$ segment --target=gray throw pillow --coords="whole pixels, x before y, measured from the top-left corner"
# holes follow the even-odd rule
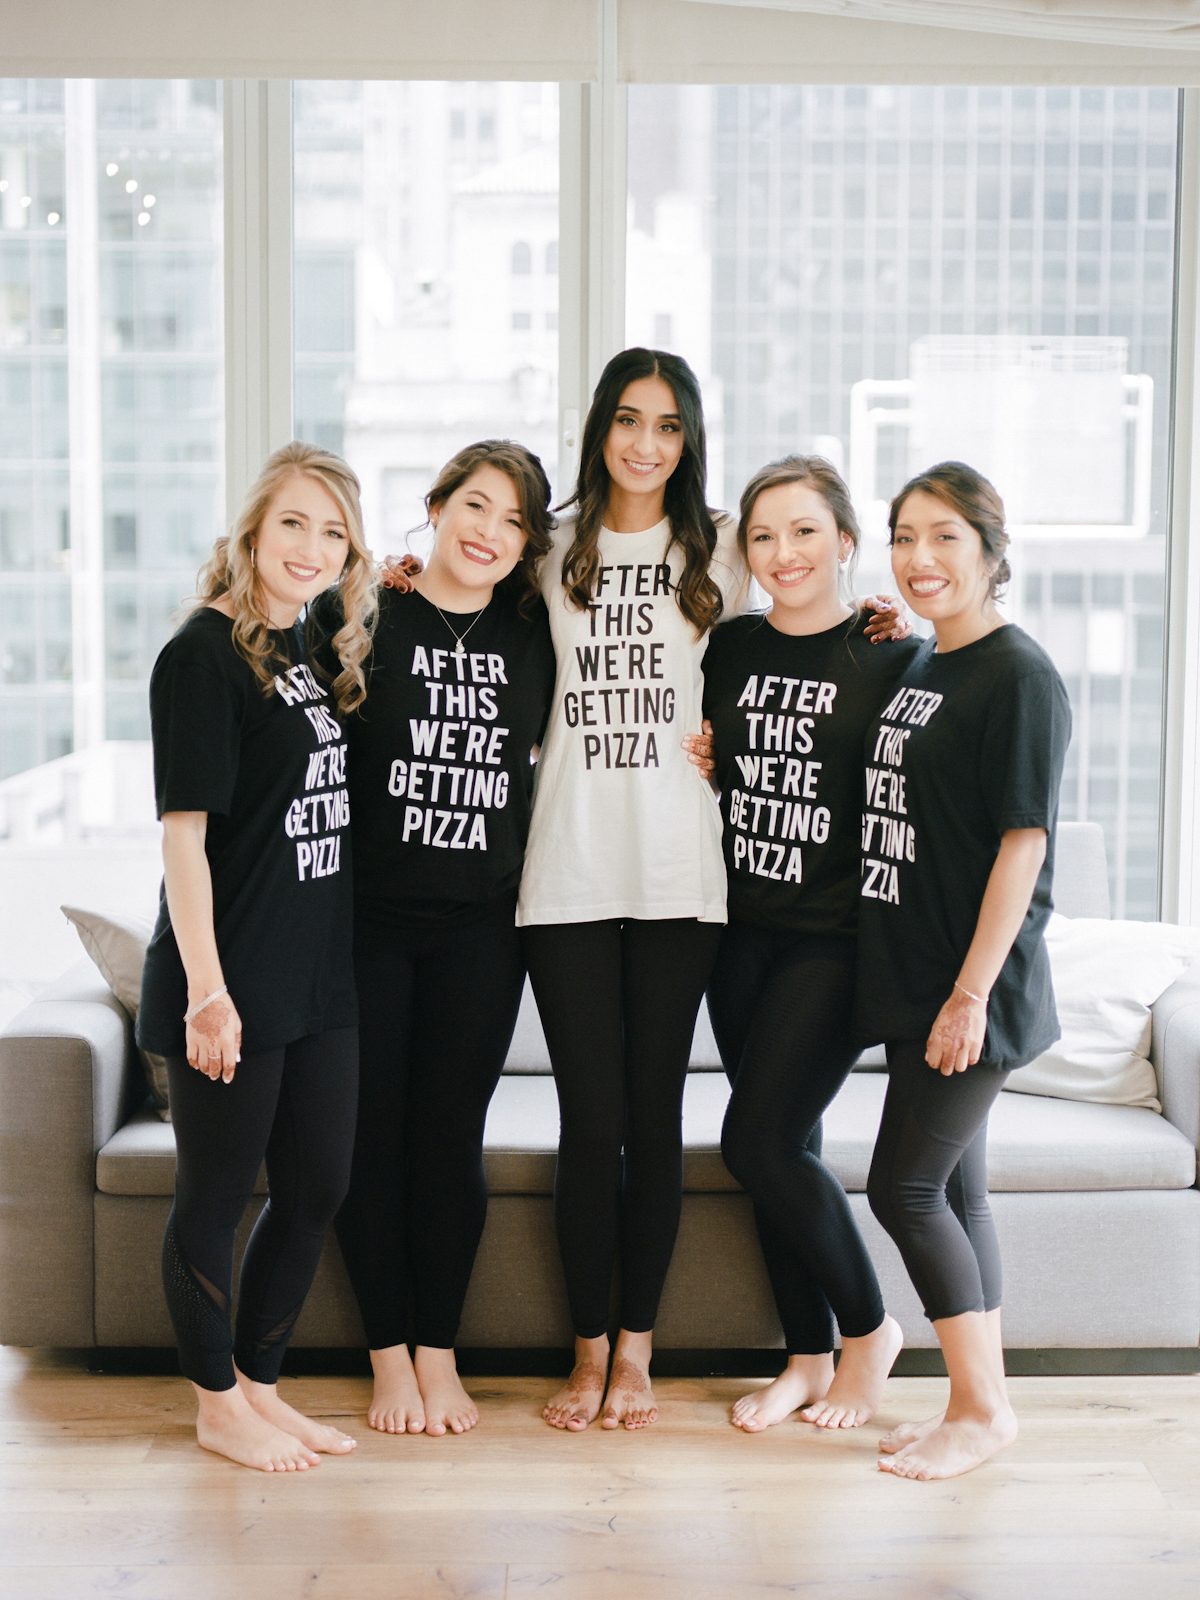
[[[146,950],[153,931],[153,924],[145,919],[124,914],[102,913],[64,905],[60,909],[76,929],[87,953],[99,970],[115,997],[136,1023]],[[139,1050],[156,1111],[162,1120],[170,1121],[166,1059],[160,1055]]]

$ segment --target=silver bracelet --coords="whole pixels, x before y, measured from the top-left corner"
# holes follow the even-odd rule
[[[977,995],[967,989],[956,980],[953,986],[973,1001],[982,1004],[987,1004],[987,997]]]
[[[207,996],[202,1000],[185,1012],[184,1018],[185,1024],[190,1021],[219,997],[228,993],[227,985],[223,985]]]

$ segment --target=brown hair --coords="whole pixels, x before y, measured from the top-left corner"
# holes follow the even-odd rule
[[[336,585],[345,621],[331,639],[342,669],[331,685],[339,712],[351,711],[365,699],[366,687],[363,663],[371,648],[371,636],[377,614],[377,588],[374,563],[364,537],[357,476],[343,459],[311,445],[295,440],[270,455],[246,497],[241,511],[230,532],[216,539],[211,556],[198,575],[197,592],[185,608],[185,616],[228,594],[233,610],[233,644],[263,686],[265,695],[272,693],[277,659],[267,605],[252,553],[267,507],[292,476],[308,477],[320,483],[337,504],[345,520],[349,545],[346,562]]]
[[[839,582],[847,598],[859,550],[861,535],[847,486],[835,468],[824,457],[789,455],[766,465],[753,475],[742,491],[736,543],[743,560],[748,565],[748,531],[757,500],[764,491],[784,485],[799,484],[811,487],[825,502],[835,520],[839,534],[850,538],[853,549]]]
[[[682,613],[700,637],[719,622],[723,606],[720,590],[708,573],[717,540],[715,519],[705,500],[706,444],[700,386],[690,366],[678,355],[636,347],[620,352],[609,361],[599,379],[583,429],[580,466],[576,490],[561,508],[577,506],[574,537],[562,564],[562,581],[575,608],[585,610],[594,596],[600,565],[598,540],[612,482],[604,458],[605,445],[624,392],[633,382],[656,375],[672,389],[683,433],[683,452],[664,489],[664,507],[670,526],[670,545],[679,545],[685,561],[675,594]]]
[[[430,518],[481,466],[490,465],[506,475],[517,494],[526,542],[516,567],[496,588],[515,597],[520,611],[528,616],[540,595],[539,565],[551,546],[551,535],[557,524],[549,509],[551,489],[540,459],[522,445],[510,440],[484,440],[463,448],[443,467],[424,500]]]
[[[988,599],[995,602],[1011,578],[1011,570],[1005,554],[1009,544],[1003,502],[995,487],[979,472],[962,462],[948,461],[937,464],[912,478],[893,499],[889,513],[890,543],[894,544],[896,527],[905,500],[915,492],[922,492],[942,501],[975,529],[981,540],[985,568],[988,574]]]

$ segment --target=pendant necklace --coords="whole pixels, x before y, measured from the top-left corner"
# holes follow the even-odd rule
[[[453,654],[460,664],[465,658],[466,653],[463,641],[487,609],[486,605],[477,614],[461,636],[457,634],[440,608],[435,605],[435,609],[449,630],[456,640],[456,644]]]

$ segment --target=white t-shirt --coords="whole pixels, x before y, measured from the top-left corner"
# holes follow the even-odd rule
[[[601,564],[596,595],[587,611],[576,610],[561,581],[562,560],[574,537],[574,521],[561,523],[543,565],[542,584],[558,663],[554,699],[541,756],[517,914],[518,925],[592,921],[616,918],[726,920],[726,887],[719,806],[711,788],[681,748],[681,738],[701,730],[703,683],[701,664],[707,645],[680,611],[673,592],[685,564],[677,545],[667,555],[670,525],[666,519],[643,533],[618,533],[602,527],[599,537]],[[749,577],[737,549],[735,523],[722,517],[709,574],[721,591],[727,617],[748,605]]]

